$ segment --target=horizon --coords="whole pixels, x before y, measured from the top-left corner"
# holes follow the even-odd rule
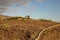
[[[29,14],[30,18],[31,18],[35,20],[40,20],[41,19],[49,21],[48,20],[55,22],[60,22],[60,21],[56,21],[51,19],[41,18],[32,18]],[[13,17],[21,17],[26,18],[24,17],[29,15],[21,16],[14,16],[4,15],[0,15],[1,16]]]
[[[2,15],[7,15],[7,16],[21,16],[23,17],[27,15],[30,15],[30,17],[35,19],[40,19],[41,17],[42,19],[49,19],[50,20],[51,19],[51,20],[57,21],[57,22],[60,22],[60,0],[13,0],[13,1],[11,0],[11,1],[7,1],[7,2],[10,2],[7,4],[7,3],[6,4],[2,2],[5,1],[5,0],[2,1],[0,0],[0,6],[2,6],[2,7],[0,7],[0,13],[2,13]],[[19,1],[19,2],[16,2],[16,1]],[[10,4],[9,4],[10,3]],[[6,5],[7,5],[7,6]]]

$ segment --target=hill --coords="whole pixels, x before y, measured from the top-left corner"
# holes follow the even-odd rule
[[[0,16],[0,18],[4,18],[1,20],[0,21],[0,40],[35,40],[35,38],[37,38],[40,32],[44,29],[50,27],[54,25],[60,24],[60,23],[46,20],[41,21],[43,20],[37,20],[29,18],[19,17],[14,17],[4,16]],[[6,20],[3,20],[4,19]]]

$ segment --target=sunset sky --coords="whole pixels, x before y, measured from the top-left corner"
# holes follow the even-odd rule
[[[51,19],[57,21],[59,21],[60,23],[60,0],[13,0],[9,1],[5,0],[0,0],[0,13],[4,15],[15,16],[22,16],[29,15],[33,18],[40,18]]]

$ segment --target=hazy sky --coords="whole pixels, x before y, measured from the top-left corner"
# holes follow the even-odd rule
[[[4,15],[15,16],[22,16],[29,15],[33,18],[40,18],[51,19],[56,21],[60,21],[60,0],[25,0],[21,1],[23,0],[19,0],[17,1],[19,2],[15,2],[18,0],[8,1],[6,0],[7,2],[11,2],[9,3],[4,3],[3,1],[6,1],[4,0],[2,1],[3,0],[0,0],[1,1],[3,2],[1,4],[0,2],[0,6],[3,6],[3,8],[1,7],[0,9],[3,9],[4,12],[3,12]],[[6,6],[7,6],[7,7],[6,8]],[[4,11],[4,10],[5,10],[6,11]]]

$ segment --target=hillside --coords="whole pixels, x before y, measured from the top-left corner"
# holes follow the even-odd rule
[[[28,18],[18,17],[12,17],[4,16],[0,16],[1,20],[0,21],[0,40],[35,40],[35,38],[37,38],[40,32],[44,29],[50,27],[54,25],[60,24],[60,23],[46,20],[41,21],[43,20],[37,20]],[[3,18],[3,19],[2,20],[2,18]],[[3,20],[4,19],[6,20]],[[18,21],[18,19],[19,19],[19,20]]]
[[[58,25],[54,25],[50,27],[44,29],[40,32],[38,38],[37,36],[36,40],[60,40],[60,24],[56,24]]]
[[[4,20],[8,18],[10,18],[10,16],[8,16],[0,15],[0,20]]]

